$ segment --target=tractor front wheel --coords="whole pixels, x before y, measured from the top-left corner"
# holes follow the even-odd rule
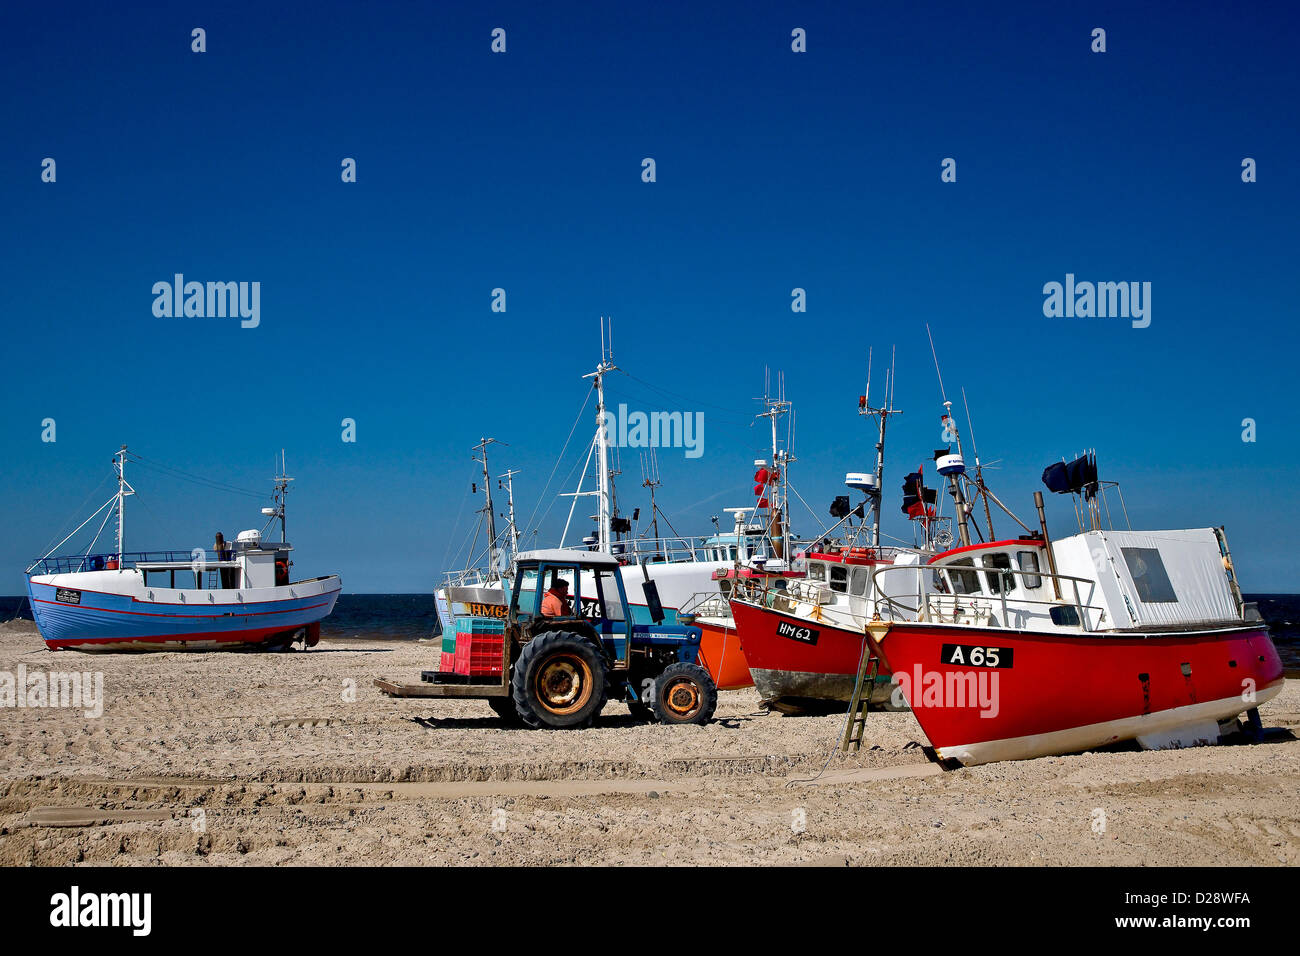
[[[717,705],[717,687],[708,671],[699,665],[680,662],[668,665],[654,681],[653,708],[656,719],[662,724],[706,724],[711,720]]]
[[[524,646],[514,668],[512,679],[512,696],[519,718],[530,727],[577,728],[589,726],[605,705],[607,692],[606,660],[596,647],[583,636],[566,631],[540,633]]]

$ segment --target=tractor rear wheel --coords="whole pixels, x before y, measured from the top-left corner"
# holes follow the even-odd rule
[[[512,672],[512,696],[519,718],[530,727],[577,728],[589,726],[605,705],[607,692],[607,666],[603,654],[585,637],[566,631],[540,633],[524,646]]]
[[[717,687],[708,671],[699,665],[680,662],[668,665],[654,681],[653,708],[656,719],[663,724],[707,724],[712,717],[717,705]]]

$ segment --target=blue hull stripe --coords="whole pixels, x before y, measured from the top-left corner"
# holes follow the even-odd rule
[[[221,640],[223,636],[237,639],[238,634],[250,635],[279,633],[320,621],[331,613],[340,590],[300,598],[222,606],[173,604],[159,605],[135,601],[131,596],[87,591],[82,596],[88,603],[79,605],[55,601],[56,586],[29,581],[28,591],[35,620],[42,637],[48,644],[112,641],[157,641],[181,637],[192,640]],[[160,607],[167,610],[143,610]]]

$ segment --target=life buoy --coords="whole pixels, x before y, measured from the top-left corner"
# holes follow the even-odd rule
[[[276,560],[275,566],[276,585],[287,584],[289,579],[288,565],[287,561],[281,560]]]

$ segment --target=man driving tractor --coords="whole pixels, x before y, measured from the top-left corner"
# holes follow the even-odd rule
[[[543,597],[541,608],[541,614],[546,617],[565,617],[572,616],[572,605],[568,595],[569,585],[567,581],[557,576],[553,578],[552,585]]]

